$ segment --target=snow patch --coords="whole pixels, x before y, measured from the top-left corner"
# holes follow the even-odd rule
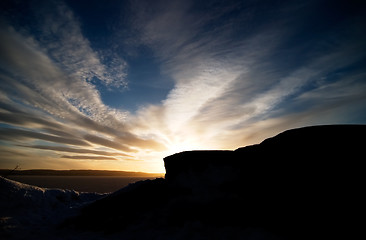
[[[67,218],[77,214],[80,207],[86,204],[106,196],[106,194],[77,192],[72,190],[42,188],[21,183],[1,177],[0,178],[0,239],[34,239],[38,238],[45,239],[56,231],[56,226]]]

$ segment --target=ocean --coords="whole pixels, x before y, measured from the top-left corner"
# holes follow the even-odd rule
[[[73,190],[80,192],[86,192],[107,193],[116,191],[126,186],[131,183],[144,180],[151,179],[155,179],[155,177],[134,177],[112,176],[26,176],[14,175],[12,176],[7,176],[7,178],[23,183],[40,187],[47,188],[57,188]]]

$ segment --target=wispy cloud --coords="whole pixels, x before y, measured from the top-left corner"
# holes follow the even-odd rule
[[[76,19],[72,11],[64,4],[58,1],[56,2],[50,1],[47,8],[52,10],[46,13],[40,12],[38,16],[42,24],[41,28],[42,30],[38,37],[38,39],[49,55],[61,65],[63,70],[75,77],[83,79],[90,82],[96,78],[108,87],[119,88],[127,85],[126,74],[127,63],[122,59],[116,55],[108,54],[108,64],[102,62],[105,57],[103,53],[98,53],[91,48],[90,43],[82,34],[80,23]]]
[[[120,109],[115,109],[103,104],[97,84],[102,84],[109,88],[124,88],[127,84],[126,75],[127,63],[115,54],[93,50],[89,41],[83,36],[80,24],[70,9],[61,2],[47,2],[40,8],[31,8],[37,18],[38,32],[33,32],[19,26],[12,26],[11,22],[2,22],[0,30],[0,100],[0,122],[5,124],[1,130],[1,140],[7,145],[14,143],[29,147],[32,143],[59,144],[64,145],[49,147],[33,146],[32,154],[36,151],[49,150],[89,154],[90,159],[117,160],[107,156],[129,156],[123,152],[135,152],[142,149],[163,148],[160,143],[145,136],[141,138],[128,130],[125,123],[129,113]],[[113,148],[117,155],[110,155],[105,151],[95,150],[95,148],[107,148]],[[115,139],[124,140],[123,144],[117,143]],[[73,156],[75,158],[84,156]]]
[[[74,148],[61,146],[57,146],[37,145],[27,146],[25,145],[20,145],[21,147],[25,147],[38,149],[54,151],[63,152],[76,153],[85,154],[89,154],[107,156],[115,156],[126,157],[130,157],[132,156],[119,152],[115,152],[101,151],[88,149],[82,148]]]
[[[173,1],[170,12],[170,6],[155,6],[152,11],[140,18],[142,35],[142,40],[153,47],[162,60],[162,69],[174,79],[176,84],[162,105],[145,108],[145,112],[140,112],[142,125],[154,132],[159,129],[167,136],[170,147],[178,145],[184,146],[188,141],[188,148],[203,146],[210,148],[233,148],[260,140],[282,130],[286,124],[280,124],[296,119],[291,126],[297,126],[327,122],[324,114],[318,115],[320,107],[340,114],[342,107],[337,109],[330,107],[329,102],[321,101],[328,97],[333,106],[339,106],[350,99],[355,99],[360,103],[364,101],[365,94],[357,90],[365,87],[360,78],[348,84],[348,88],[341,90],[340,83],[347,80],[343,77],[338,79],[333,77],[320,84],[320,80],[357,62],[361,61],[364,56],[362,42],[354,32],[350,33],[342,24],[326,31],[319,35],[313,34],[310,42],[305,38],[292,43],[292,37],[304,29],[296,29],[294,22],[302,21],[301,17],[293,15],[293,10],[302,11],[310,6],[296,4],[280,5],[270,11],[264,7],[263,11],[273,15],[272,22],[261,23],[258,28],[254,29],[244,21],[251,18],[251,22],[262,20],[252,12],[257,10],[243,5],[229,2],[221,9],[219,15],[213,11],[209,11],[202,15],[195,15],[191,2],[185,2],[183,7]],[[298,96],[319,97],[311,104],[299,104],[296,109],[291,107],[293,101],[299,101]],[[308,43],[314,44],[313,48],[306,53],[302,51]],[[333,37],[344,38],[337,43],[329,44]],[[346,94],[341,98],[335,97],[336,91]],[[211,24],[218,24],[218,28],[206,28]],[[255,134],[260,128],[264,129],[262,134]],[[323,45],[327,47],[319,50],[317,45]],[[333,89],[334,91],[320,91],[320,89]],[[282,59],[284,55],[288,56],[287,62]],[[254,136],[251,140],[243,135]],[[155,120],[145,122],[146,118]],[[186,20],[177,22],[177,18]],[[301,113],[292,113],[301,109]],[[241,34],[238,29],[247,34]],[[322,92],[320,97],[316,92]],[[221,19],[222,15],[229,16]]]
[[[90,134],[86,135],[83,138],[90,142],[96,144],[122,151],[130,152],[136,151],[124,145],[114,141],[101,137],[93,135],[88,135]]]
[[[0,128],[0,139],[3,140],[18,141],[24,139],[37,139],[51,142],[67,144],[81,146],[90,146],[87,142],[79,139],[68,138],[64,137],[55,136],[38,132],[26,130],[17,129],[5,128]]]

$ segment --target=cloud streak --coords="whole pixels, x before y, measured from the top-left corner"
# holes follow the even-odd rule
[[[60,157],[63,158],[71,159],[84,160],[106,160],[110,161],[111,160],[116,161],[117,159],[112,157],[96,156],[74,156],[64,155]]]
[[[36,139],[57,143],[68,144],[72,145],[81,146],[91,146],[85,141],[84,141],[77,139],[68,138],[56,136],[51,135],[38,132],[30,131],[27,130],[3,128],[4,129],[0,129],[1,136],[0,137],[1,140],[11,141],[15,141],[25,139]]]
[[[86,135],[85,134],[84,139],[92,143],[104,146],[110,148],[122,151],[131,152],[136,151],[124,145],[114,141],[108,139],[93,135]]]
[[[73,148],[69,147],[57,146],[48,146],[36,145],[32,146],[20,145],[23,147],[33,148],[38,149],[54,151],[63,152],[76,153],[85,154],[89,154],[107,156],[115,156],[126,157],[130,157],[132,156],[122,153],[114,152],[102,151],[87,149]]]

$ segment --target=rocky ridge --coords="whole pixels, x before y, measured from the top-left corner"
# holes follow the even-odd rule
[[[364,171],[363,163],[364,145],[362,140],[366,133],[366,125],[332,125],[300,128],[286,131],[259,144],[240,148],[234,151],[196,151],[177,153],[164,159],[166,170],[165,179],[148,180],[131,185],[84,208],[80,215],[64,225],[85,231],[99,231],[107,234],[142,239],[249,239],[257,237],[264,239],[285,239],[347,237],[361,232],[362,226],[355,216],[362,215]]]

